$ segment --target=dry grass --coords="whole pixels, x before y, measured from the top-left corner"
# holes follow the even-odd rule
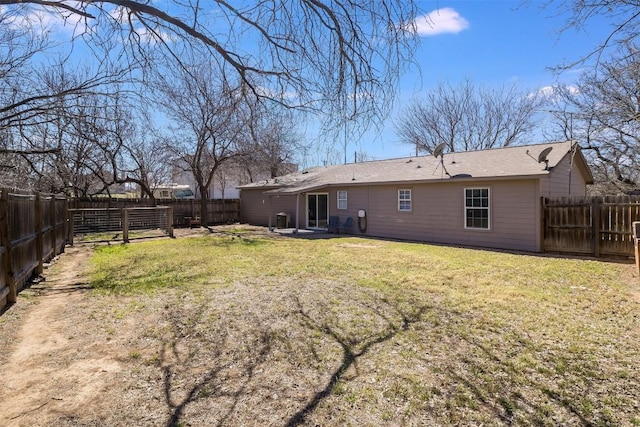
[[[640,335],[639,302],[632,286],[621,278],[628,276],[632,266],[594,261],[549,258],[418,244],[348,238],[319,240],[254,238],[238,232],[231,236],[158,241],[100,248],[93,259],[93,294],[81,310],[86,319],[76,340],[109,345],[118,351],[121,368],[90,412],[61,415],[53,421],[58,425],[156,425],[177,426],[246,425],[519,425],[640,425]]]

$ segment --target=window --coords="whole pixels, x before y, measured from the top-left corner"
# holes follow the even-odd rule
[[[338,191],[337,194],[337,208],[342,210],[347,209],[347,191],[342,190],[344,191]]]
[[[167,190],[161,190],[161,193],[160,198],[167,198],[171,197],[169,195],[169,191]]]
[[[468,188],[463,191],[465,191],[465,228],[472,229],[482,229],[487,230],[490,228],[489,203],[489,188]]]
[[[398,190],[398,210],[401,211],[408,212],[412,210],[411,201],[411,190]]]

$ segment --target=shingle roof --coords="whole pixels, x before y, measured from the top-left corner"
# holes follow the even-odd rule
[[[571,141],[566,141],[477,151],[445,153],[443,159],[444,170],[440,160],[431,155],[356,163],[323,167],[317,167],[267,180],[240,186],[241,189],[257,189],[262,188],[270,193],[289,194],[307,191],[326,186],[444,181],[453,179],[462,180],[476,180],[539,177],[547,175],[571,149]],[[549,170],[545,168],[545,163],[537,163],[538,156],[545,148],[553,148],[547,157]]]

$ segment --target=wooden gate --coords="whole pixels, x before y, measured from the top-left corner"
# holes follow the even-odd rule
[[[542,198],[543,242],[543,250],[547,252],[556,252],[580,254],[586,254],[598,257],[603,255],[614,256],[634,256],[634,242],[632,232],[632,223],[640,220],[640,196],[607,196],[603,197],[557,198]]]

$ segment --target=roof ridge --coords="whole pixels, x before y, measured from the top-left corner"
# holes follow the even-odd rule
[[[510,145],[506,147],[497,147],[464,151],[457,151],[445,153],[446,154],[452,154],[475,153],[489,151],[493,151],[513,149],[519,148],[540,146],[547,145],[554,145],[563,144],[575,141],[576,140],[565,140],[563,141],[555,141],[538,143],[517,145]],[[317,166],[308,168],[305,170],[309,170],[313,168],[327,168],[339,166],[351,166],[359,164],[370,164],[378,162],[383,162],[414,159],[417,159],[434,156],[431,154],[424,154],[417,156],[410,156],[398,157],[383,159],[367,160],[359,162],[352,162],[341,164],[333,165]]]

